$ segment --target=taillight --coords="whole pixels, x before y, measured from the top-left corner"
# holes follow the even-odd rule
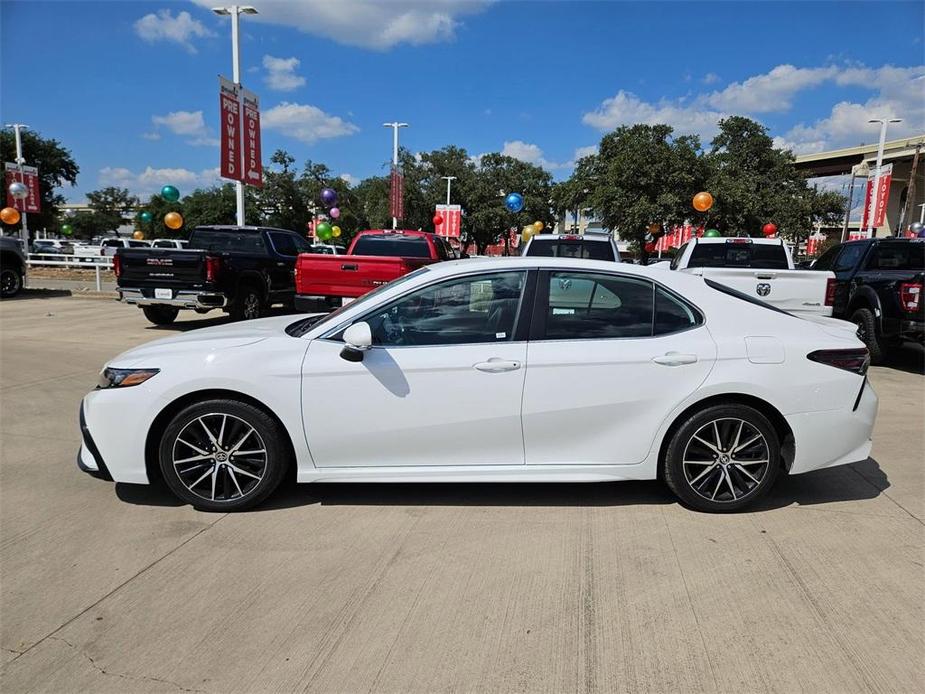
[[[808,354],[807,358],[813,361],[849,371],[861,375],[866,374],[870,360],[869,353],[866,348],[852,348],[845,349],[818,350]]]
[[[835,295],[837,283],[835,278],[828,278],[826,288],[824,306],[834,306]]]
[[[899,289],[899,300],[903,311],[910,312],[914,312],[918,311],[921,305],[923,287],[923,283],[901,283]]]
[[[112,267],[114,274],[116,278],[120,277],[122,269],[121,266],[121,259],[117,252],[113,257],[112,263]]]
[[[215,282],[218,277],[221,265],[221,260],[217,257],[207,257],[205,262],[206,280],[208,282]]]

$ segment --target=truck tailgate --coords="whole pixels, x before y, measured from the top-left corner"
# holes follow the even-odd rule
[[[128,248],[118,250],[117,254],[121,265],[121,271],[118,280],[118,287],[175,288],[184,288],[189,289],[200,288],[205,285],[205,251],[188,250]]]
[[[412,258],[388,256],[369,256],[302,254],[298,257],[296,268],[296,291],[299,295],[312,296],[358,297],[409,272],[433,261],[426,258]]]
[[[834,280],[834,273],[809,270],[767,269],[695,267],[683,271],[693,274],[701,275],[786,311],[797,314],[832,315],[832,305],[826,305],[826,295],[829,279]]]

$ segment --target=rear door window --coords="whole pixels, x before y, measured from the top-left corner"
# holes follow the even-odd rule
[[[538,339],[555,340],[602,339],[651,336],[653,328],[654,286],[651,282],[634,278],[569,271],[549,273],[544,335]]]
[[[367,235],[359,238],[353,250],[353,255],[431,258],[431,254],[427,239],[421,236],[405,236],[398,234],[383,234],[379,235]]]
[[[842,251],[832,269],[836,272],[846,271],[854,268],[860,259],[866,249],[866,244],[849,244],[845,245]]]
[[[269,235],[276,252],[281,255],[292,256],[296,256],[298,252],[294,236],[288,234],[277,232],[270,232]]]

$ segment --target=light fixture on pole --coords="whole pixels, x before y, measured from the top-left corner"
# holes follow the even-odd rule
[[[447,194],[446,205],[449,206],[451,198],[451,182],[458,178],[454,176],[442,176],[441,178],[447,181]]]
[[[383,127],[389,127],[393,129],[393,145],[392,168],[392,173],[393,179],[396,174],[398,166],[399,138],[398,134],[399,128],[408,127],[409,123],[395,122],[391,122],[389,123],[383,123]],[[398,229],[398,220],[396,216],[392,216],[393,230]]]
[[[228,7],[216,7],[212,8],[213,13],[222,16],[230,16],[232,24],[232,45],[233,81],[239,88],[239,94],[241,90],[240,70],[239,16],[243,14],[254,15],[258,14],[256,7],[233,5]],[[243,226],[245,222],[244,191],[244,183],[240,180],[236,180],[236,217],[238,226]],[[243,127],[239,135],[238,148],[238,153],[243,153]],[[238,106],[241,110],[240,100]]]
[[[900,123],[903,119],[896,118],[886,119],[880,118],[867,121],[872,124],[876,123],[880,123],[880,133],[878,150],[876,162],[875,177],[873,183],[871,201],[871,207],[868,211],[868,218],[867,237],[871,238],[874,234],[873,228],[874,224],[874,218],[879,205],[878,197],[879,195],[879,187],[886,137],[887,128],[889,123]]]
[[[26,163],[22,153],[22,149],[21,130],[30,128],[29,126],[19,123],[12,123],[5,126],[12,129],[14,133],[16,157],[16,164],[20,167],[20,171],[22,171],[21,167]],[[20,234],[24,250],[28,250],[29,246],[29,237],[27,219],[27,215],[25,211],[21,211],[21,229]]]

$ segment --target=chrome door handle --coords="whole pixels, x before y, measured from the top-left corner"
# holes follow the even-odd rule
[[[695,354],[683,354],[676,352],[669,352],[664,355],[655,357],[651,360],[656,364],[670,366],[676,366],[695,363],[699,360]]]
[[[477,370],[489,373],[497,373],[516,370],[521,367],[521,363],[517,361],[498,359],[500,358],[492,358],[486,361],[474,364],[473,367]]]

